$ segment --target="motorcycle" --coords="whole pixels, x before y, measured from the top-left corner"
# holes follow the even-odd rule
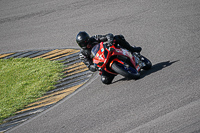
[[[99,74],[101,75],[103,70],[113,75],[117,75],[119,74],[129,79],[135,79],[135,80],[140,78],[140,72],[143,68],[143,70],[149,70],[152,66],[152,62],[151,64],[150,60],[136,52],[132,53],[125,49],[121,48],[117,46],[111,45],[113,46],[108,46],[104,43],[102,42],[98,44],[97,44],[93,47],[91,51],[91,55],[93,56],[93,62],[94,64],[100,72]]]

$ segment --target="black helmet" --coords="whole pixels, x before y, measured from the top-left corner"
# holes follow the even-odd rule
[[[76,41],[81,48],[85,49],[86,48],[89,41],[89,37],[90,38],[88,34],[84,31],[82,31],[78,33],[76,37]]]

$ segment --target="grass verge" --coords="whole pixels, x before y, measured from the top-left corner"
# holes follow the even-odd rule
[[[0,123],[2,123],[3,119],[4,119],[15,114],[15,112],[20,110],[30,103],[35,102],[37,98],[42,96],[46,91],[51,90],[53,89],[56,82],[58,80],[62,77],[63,64],[56,61],[52,61],[43,59],[42,58],[38,59],[24,58],[13,58],[9,59],[0,59]]]

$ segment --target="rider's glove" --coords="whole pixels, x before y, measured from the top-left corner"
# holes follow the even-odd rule
[[[87,57],[81,53],[80,52],[79,57],[82,61],[83,60]]]

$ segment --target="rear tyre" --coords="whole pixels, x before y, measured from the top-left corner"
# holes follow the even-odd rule
[[[140,77],[140,73],[134,68],[130,66],[127,66],[118,62],[113,62],[112,66],[111,67],[115,72],[129,79],[139,79]]]

